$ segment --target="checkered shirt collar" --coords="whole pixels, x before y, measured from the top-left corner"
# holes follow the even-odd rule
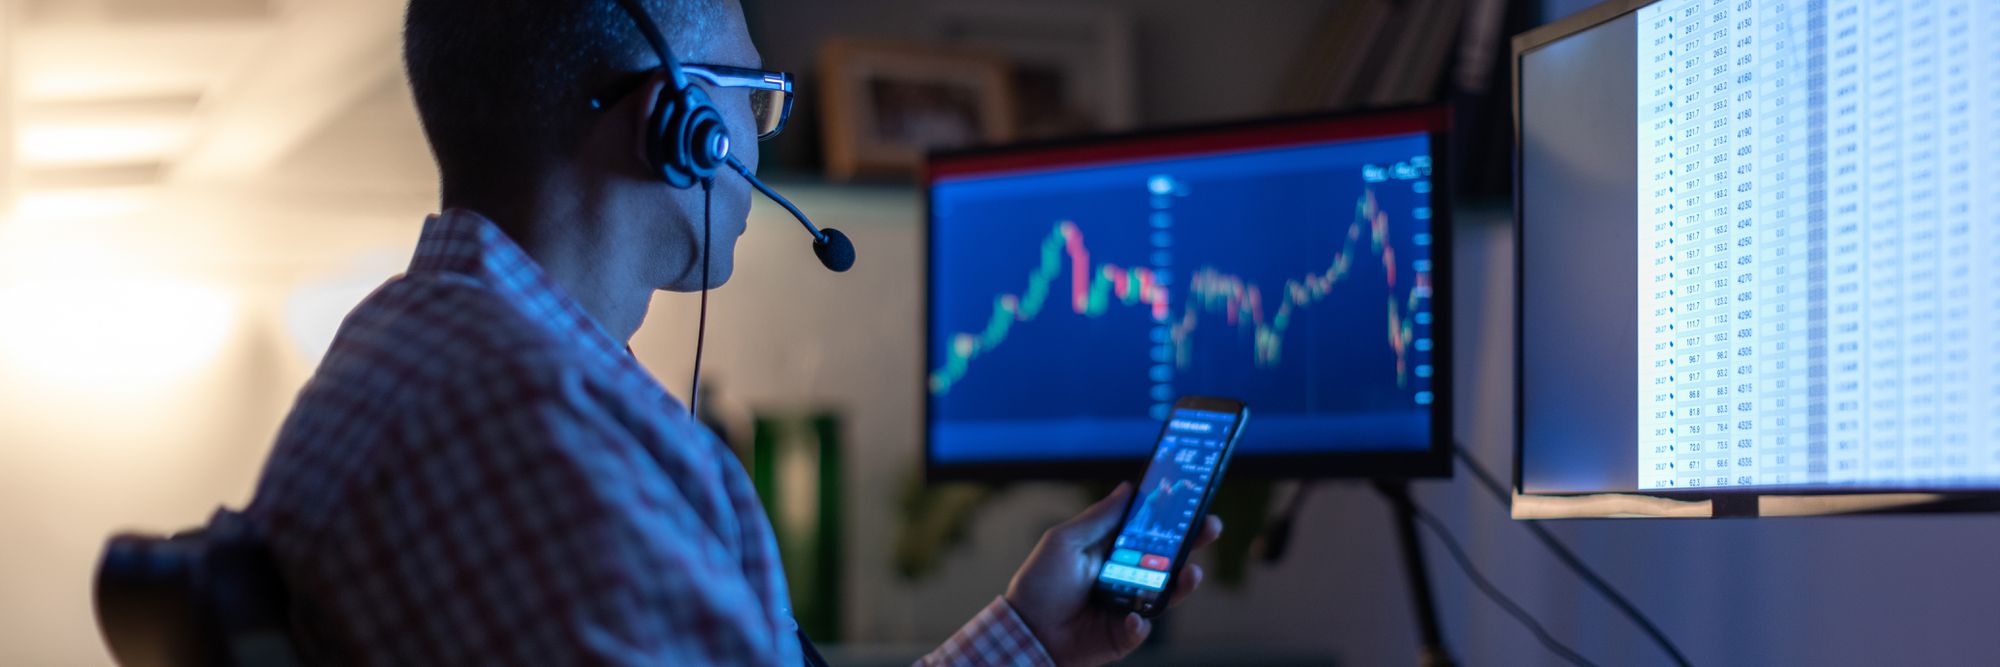
[[[540,265],[495,223],[478,212],[455,207],[426,219],[408,273],[443,272],[468,276],[496,291],[531,317],[590,350],[600,359],[651,378],[637,363],[628,345],[613,338],[594,317],[550,279]],[[669,403],[677,403],[665,390],[650,382]]]

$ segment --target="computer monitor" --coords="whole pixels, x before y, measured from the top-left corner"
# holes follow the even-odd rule
[[[1232,476],[1420,476],[1448,474],[1450,389],[1446,252],[1448,235],[1441,109],[1422,109],[1360,115],[1324,116],[935,155],[927,164],[928,254],[925,371],[927,469],[932,479],[1108,477],[1134,476],[1147,459],[1170,405],[1181,395],[1234,396],[1254,412],[1232,464]]]
[[[1945,500],[1982,508],[2000,484],[2000,173],[2000,50],[1989,37],[2000,28],[2000,4],[1984,0],[1885,2],[1754,0],[1618,0],[1520,36],[1514,42],[1520,284],[1517,515],[1760,515],[1888,509]]]

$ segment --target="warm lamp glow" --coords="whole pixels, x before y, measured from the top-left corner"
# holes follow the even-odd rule
[[[29,376],[41,387],[100,396],[116,396],[166,385],[183,379],[214,360],[238,319],[236,302],[220,288],[140,270],[133,260],[87,239],[64,239],[33,233],[17,225],[0,236],[0,376]]]
[[[215,359],[235,320],[235,304],[217,289],[192,284],[120,283],[94,279],[76,282],[54,281],[0,286],[0,355],[7,367],[25,372],[51,387],[94,394],[114,395],[158,386],[186,377]]]
[[[75,190],[57,190],[22,193],[16,203],[15,218],[45,224],[58,224],[81,220],[98,220],[122,217],[137,217],[146,212],[150,202],[141,191],[95,188]]]

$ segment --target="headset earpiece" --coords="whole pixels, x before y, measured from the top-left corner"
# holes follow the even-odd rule
[[[726,124],[704,91],[692,85],[676,91],[671,84],[662,89],[656,104],[652,124],[653,131],[647,139],[646,151],[654,169],[661,179],[676,188],[690,188],[711,177],[725,163],[731,148]]]
[[[688,81],[665,36],[653,23],[639,0],[616,0],[617,5],[634,21],[638,30],[659,58],[669,82],[656,99],[654,115],[650,120],[651,132],[645,139],[645,152],[656,174],[673,187],[685,189],[708,181],[719,168],[727,163],[731,147],[727,129],[720,114],[703,91]]]

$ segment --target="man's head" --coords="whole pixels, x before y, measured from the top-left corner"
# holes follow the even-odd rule
[[[670,78],[630,17],[612,0],[410,0],[405,24],[405,62],[422,123],[440,169],[445,207],[468,207],[491,217],[519,240],[556,235],[583,235],[609,251],[647,254],[650,287],[686,290],[700,287],[702,192],[673,189],[652,175],[643,151],[647,122]],[[736,0],[639,0],[683,62],[748,67],[761,65]],[[743,229],[750,191],[740,179],[718,174],[714,195],[711,282],[718,285],[730,276],[734,240]],[[728,124],[737,157],[754,168],[756,132],[747,90],[709,88],[707,92]],[[589,101],[608,86],[650,69],[653,75],[635,92],[594,110]],[[550,215],[575,218],[573,227],[551,228]]]

